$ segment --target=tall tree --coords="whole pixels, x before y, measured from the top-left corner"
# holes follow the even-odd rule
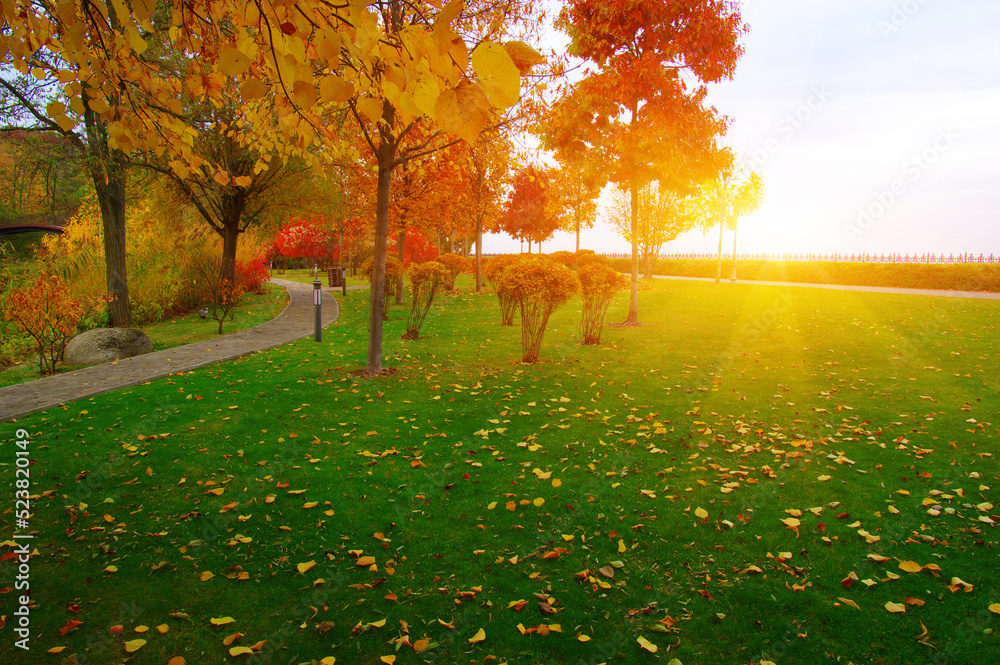
[[[520,74],[542,59],[534,49],[520,41],[503,45],[487,42],[479,44],[469,57],[465,41],[451,26],[462,11],[461,0],[453,0],[436,12],[397,0],[375,0],[361,16],[361,25],[379,46],[374,58],[356,59],[341,57],[342,68],[350,73],[350,79],[360,81],[363,94],[351,94],[348,102],[377,168],[374,262],[370,295],[369,334],[366,373],[380,374],[382,365],[385,262],[389,223],[391,179],[396,168],[441,146],[432,145],[442,131],[473,143],[488,122],[491,108],[506,108],[516,103],[520,93]],[[434,128],[424,141],[410,142],[409,135],[425,117]],[[465,64],[470,61],[477,80],[465,75]]]
[[[694,202],[699,218],[699,224],[706,233],[718,223],[719,230],[716,283],[721,282],[723,233],[726,228],[735,230],[739,218],[757,209],[762,201],[764,192],[763,178],[756,171],[743,176],[738,168],[732,167],[725,170],[715,179],[704,184]],[[733,261],[735,262],[735,242]]]
[[[633,227],[631,217],[631,194],[617,187],[607,214],[612,227],[627,241],[635,243],[632,234],[637,233],[638,237],[637,241],[644,274],[647,278],[652,276],[654,263],[663,245],[693,228],[696,220],[692,210],[691,198],[680,196],[661,187],[658,182],[652,182],[641,188],[638,197],[637,225]]]
[[[483,281],[482,264],[482,243],[484,230],[493,230],[498,226],[502,211],[501,194],[509,178],[513,146],[510,139],[494,131],[484,133],[478,142],[471,147],[470,185],[468,212],[474,219],[476,254],[475,269],[476,289],[477,293],[481,290]]]
[[[111,119],[106,112],[118,104],[119,92],[82,80],[73,89],[60,90],[59,75],[76,77],[94,67],[100,67],[110,53],[89,49],[77,61],[67,62],[50,51],[39,49],[17,57],[9,53],[0,70],[0,85],[6,124],[30,131],[54,133],[61,136],[78,151],[96,193],[101,213],[110,325],[115,328],[131,325],[132,317],[129,295],[125,248],[126,194],[129,154],[112,142]],[[65,32],[67,28],[57,13],[43,13],[52,23],[54,36],[69,39]],[[31,74],[16,74],[22,69],[30,69]],[[113,35],[119,33],[110,25],[107,31]],[[69,109],[59,97],[69,102]]]
[[[586,76],[577,83],[564,85],[542,130],[543,144],[565,159],[583,151],[592,162],[605,165],[609,181],[626,186],[630,195],[633,252],[631,297],[626,325],[638,325],[638,200],[640,187],[655,179],[672,191],[683,191],[693,183],[710,177],[732,162],[730,154],[715,144],[727,125],[714,109],[705,105],[706,84],[731,77],[742,51],[738,38],[746,31],[736,3],[725,0],[623,0],[611,3],[600,0],[567,0],[556,24],[570,36],[570,53],[591,63]]]
[[[578,160],[572,163],[561,165],[559,169],[550,176],[551,185],[549,201],[561,229],[574,234],[576,251],[580,250],[581,229],[592,227],[596,219],[597,199],[601,191],[600,177]]]
[[[517,239],[527,242],[531,254],[531,242],[540,244],[551,237],[558,228],[558,219],[553,213],[553,208],[549,202],[549,191],[548,176],[546,172],[533,166],[528,166],[517,172],[512,179],[512,187],[507,197],[499,224],[500,229]]]

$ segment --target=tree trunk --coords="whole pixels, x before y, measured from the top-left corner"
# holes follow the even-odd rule
[[[104,251],[105,255],[107,291],[110,297],[109,308],[109,322],[112,327],[127,327],[133,325],[129,293],[126,262],[126,211],[125,196],[126,180],[123,163],[117,165],[120,169],[111,165],[105,170],[107,181],[101,175],[99,183],[95,173],[94,180],[102,218]]]
[[[476,230],[476,265],[475,269],[476,281],[476,292],[479,293],[481,289],[482,283],[482,215],[481,213],[477,215]]]
[[[463,241],[463,254],[464,258],[468,259],[470,246],[469,239],[469,219],[466,215],[465,231]]]
[[[625,322],[626,325],[639,325],[638,314],[638,295],[639,261],[638,224],[638,187],[634,177],[629,183],[631,198],[631,226],[632,248],[632,270],[629,312]]]
[[[85,112],[84,121],[87,142],[84,149],[101,212],[104,244],[107,292],[109,297],[109,322],[112,327],[127,327],[133,324],[128,285],[126,258],[126,205],[125,196],[127,181],[127,158],[121,151],[109,149],[104,125],[92,111]]]
[[[580,243],[581,225],[579,217],[579,211],[577,210],[575,214],[576,222],[575,228],[576,242],[576,252],[578,253],[580,250]]]
[[[240,231],[239,224],[239,216],[234,219],[223,219],[224,224],[221,233],[223,240],[223,248],[220,272],[221,278],[228,280],[232,283],[235,282],[235,270],[238,239]]]
[[[370,298],[369,325],[369,338],[366,367],[366,373],[373,376],[382,372],[383,339],[383,323],[386,251],[388,234],[391,178],[394,165],[395,147],[387,136],[382,136],[377,154],[378,170],[374,251]],[[384,115],[390,127],[393,114],[388,102],[384,102]]]
[[[397,236],[397,252],[400,263],[402,266],[404,263],[405,251],[405,245],[406,225],[403,223],[400,231]],[[403,305],[403,278],[396,279],[395,301],[397,305]]]
[[[720,283],[722,272],[722,247],[723,241],[724,221],[720,219],[720,231],[718,247],[717,268],[717,273],[715,279],[716,284]]]

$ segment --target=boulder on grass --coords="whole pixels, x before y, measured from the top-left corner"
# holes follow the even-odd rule
[[[64,362],[68,365],[91,365],[141,355],[152,351],[152,342],[141,330],[121,328],[102,328],[91,330],[80,334],[70,340],[65,349]]]

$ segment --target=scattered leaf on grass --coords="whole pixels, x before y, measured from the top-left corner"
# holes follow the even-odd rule
[[[70,619],[65,626],[59,629],[60,635],[64,636],[68,633],[84,623],[84,622],[74,619]]]
[[[129,641],[125,642],[125,649],[127,653],[133,653],[139,650],[146,644],[146,640],[142,639],[136,639]]]
[[[638,644],[645,650],[651,653],[656,653],[658,650],[658,646],[652,643],[645,638],[640,636],[637,639]]]
[[[844,604],[854,608],[860,610],[860,608],[855,601],[842,597],[838,597],[838,600]]]
[[[473,637],[468,640],[469,643],[472,644],[484,641],[486,638],[486,633],[484,629],[480,628]]]
[[[306,562],[297,564],[296,567],[299,573],[304,573],[308,571],[313,568],[317,563],[313,560]]]
[[[211,618],[210,623],[217,626],[230,624],[236,621],[231,617],[221,617],[219,618]]]
[[[885,609],[891,613],[906,613],[906,607],[904,604],[900,603],[887,602],[885,605]]]
[[[229,653],[231,657],[234,657],[242,655],[250,655],[254,653],[252,649],[248,647],[242,646],[238,646],[229,648]]]
[[[913,561],[902,561],[898,567],[905,572],[914,573],[920,572],[923,568],[923,566]]]

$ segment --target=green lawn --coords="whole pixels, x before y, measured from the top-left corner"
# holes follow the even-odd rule
[[[290,269],[283,272],[275,268],[272,272],[273,277],[290,281],[312,284],[315,278],[314,270],[310,269]],[[367,286],[369,281],[361,276],[351,276],[348,270],[347,279],[348,286],[362,285]],[[319,278],[325,288],[329,285],[326,271],[320,269],[319,274]]]
[[[578,345],[579,299],[553,315],[537,366],[520,365],[520,329],[499,327],[495,297],[470,293],[467,277],[459,292],[439,299],[419,341],[402,341],[404,308],[391,309],[385,340],[387,376],[369,381],[353,374],[365,360],[367,292],[350,292],[320,345],[310,340],[44,412],[2,427],[0,479],[13,484],[17,427],[30,432],[33,548],[29,653],[14,649],[15,560],[0,561],[4,628],[0,662],[53,663],[76,653],[77,662],[162,664],[179,655],[189,663],[257,662],[420,663],[684,663],[990,663],[1000,661],[998,576],[999,471],[995,453],[1000,413],[997,326],[1000,303],[728,284],[657,282],[640,294],[641,328],[606,328],[602,346]],[[15,504],[11,498],[0,539],[11,553]],[[612,304],[609,322],[625,318],[627,295]],[[146,640],[131,657],[125,643]]]
[[[141,327],[153,343],[153,350],[157,351],[187,344],[218,338],[218,322],[212,318],[202,319],[196,310],[185,315],[170,318],[160,322]],[[227,319],[223,328],[223,336],[270,321],[283,310],[288,301],[287,290],[271,284],[265,284],[266,293],[260,294],[247,293],[241,305],[236,310],[232,321]],[[0,372],[0,386],[10,385],[40,378],[38,370],[37,355],[32,355],[22,363]],[[79,368],[57,365],[57,374]]]

